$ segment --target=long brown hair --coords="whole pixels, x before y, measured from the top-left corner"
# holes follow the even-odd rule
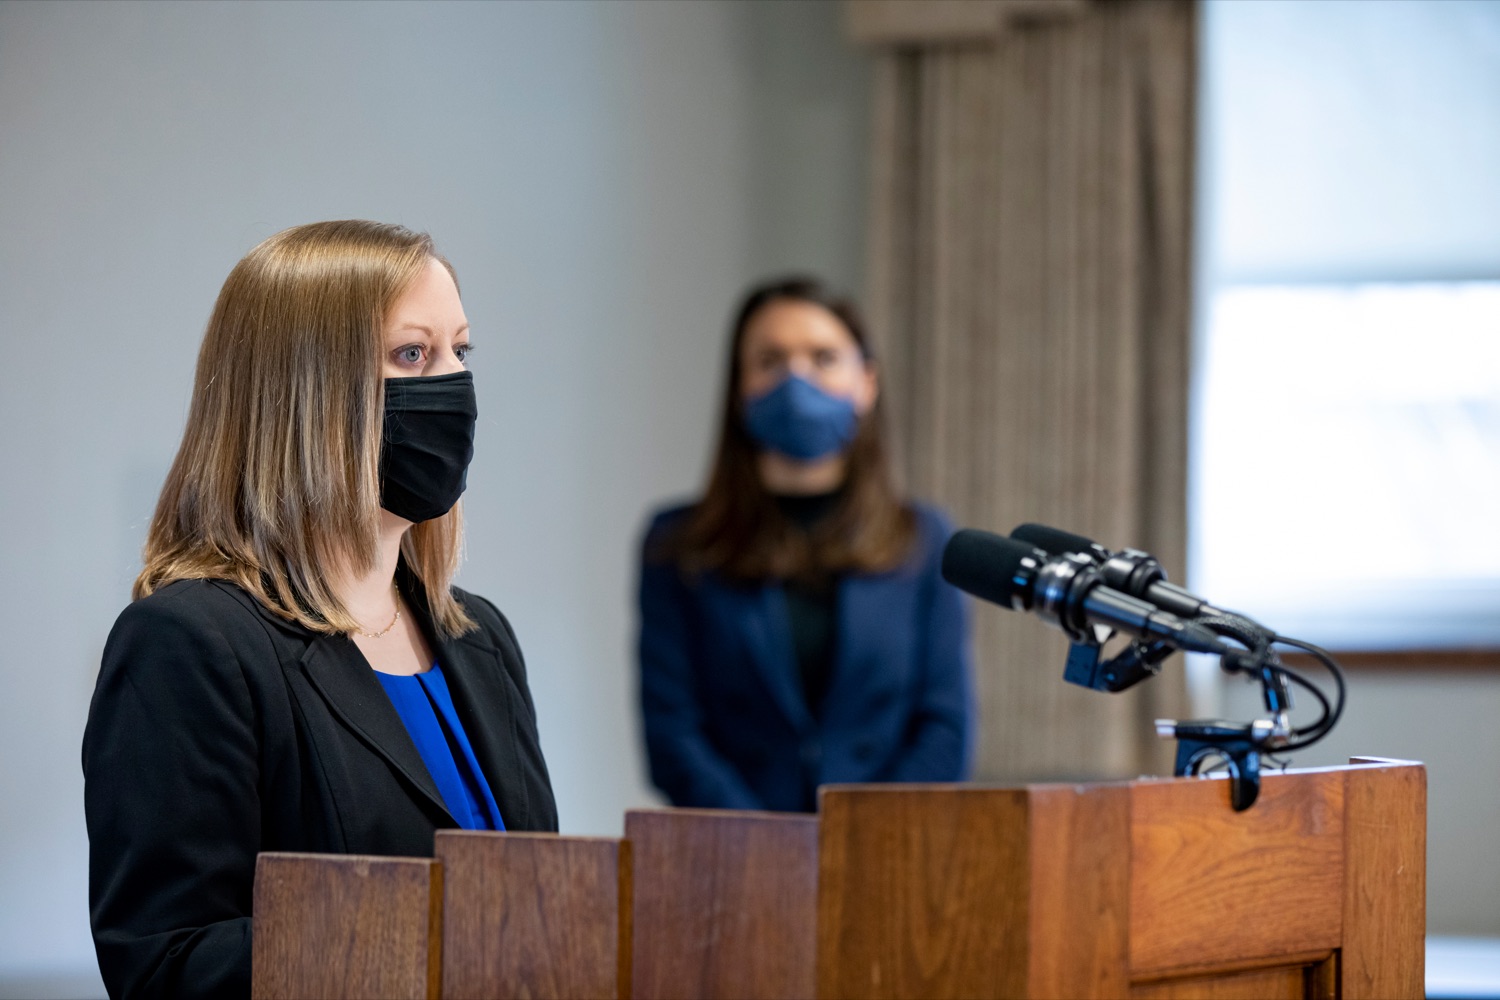
[[[730,355],[716,452],[705,493],[674,533],[653,554],[676,563],[686,572],[714,571],[736,580],[805,579],[843,572],[877,572],[892,569],[906,557],[915,536],[915,515],[896,493],[884,440],[884,417],[880,397],[863,417],[848,451],[846,475],[836,507],[809,532],[796,529],[761,482],[757,461],[758,449],[744,427],[741,394],[743,341],[753,315],[773,301],[790,300],[820,305],[840,320],[856,342],[867,365],[875,360],[860,314],[852,301],[831,293],[818,279],[791,276],[751,288],[735,314],[729,346]]]
[[[234,267],[219,294],[199,353],[190,409],[182,443],[163,487],[144,548],[144,566],[132,590],[137,600],[178,579],[232,580],[276,615],[321,633],[348,633],[360,627],[328,584],[331,570],[368,571],[373,564],[379,523],[379,461],[383,418],[383,322],[392,304],[433,258],[452,271],[428,236],[397,226],[364,221],[333,221],[288,228],[259,244]],[[440,518],[414,525],[402,540],[403,560],[423,586],[435,626],[445,634],[461,634],[475,625],[448,590],[461,553],[461,511],[457,506]]]

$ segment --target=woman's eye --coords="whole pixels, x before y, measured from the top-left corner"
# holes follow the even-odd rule
[[[396,352],[398,360],[404,364],[416,366],[421,364],[423,360],[423,349],[417,345],[409,345],[409,346],[401,348]]]
[[[455,356],[461,364],[466,364],[472,349],[468,344],[455,345],[453,349]]]
[[[832,368],[839,362],[839,356],[838,352],[830,350],[819,350],[814,357],[814,361],[817,367],[824,369]]]

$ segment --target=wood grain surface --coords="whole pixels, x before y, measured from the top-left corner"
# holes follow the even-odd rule
[[[526,997],[541,1000],[598,1000],[629,995],[630,846],[617,839],[447,830],[436,833],[435,852],[445,874],[443,971],[442,984],[444,998]]]
[[[1310,996],[1308,982],[1309,966],[1281,966],[1276,967],[1196,977],[1160,980],[1133,986],[1128,993],[1131,1000],[1304,1000]]]
[[[625,826],[634,872],[632,995],[639,1000],[662,998],[740,999],[812,997],[814,989],[817,877],[817,818],[805,815],[674,809],[627,812]]]
[[[1426,775],[1421,764],[1357,757],[1353,766],[1266,774],[1255,806],[1236,814],[1223,780],[1149,779],[1128,783],[997,788],[945,785],[834,786],[823,789],[820,816],[693,810],[631,811],[624,840],[446,831],[437,835],[437,860],[263,853],[256,871],[252,990],[257,998],[615,997],[660,998],[1132,997],[1141,1000],[1273,998],[1421,998],[1424,986]]]
[[[821,795],[820,878],[818,912],[818,995],[825,998],[996,997],[1023,995],[1027,987],[1028,863],[1025,790],[936,786],[826,786]]]
[[[1347,862],[1344,901],[1344,941],[1341,960],[1342,996],[1348,1000],[1387,998],[1422,998],[1425,986],[1426,808],[1426,771],[1420,764],[1355,757],[1354,764],[1371,763],[1343,772],[1347,782],[1345,823]]]
[[[440,990],[442,869],[436,861],[428,859],[277,853],[262,853],[257,860],[254,894],[252,996],[267,1000],[325,998],[332,1000],[436,1000]]]
[[[1063,1000],[1092,996],[1124,996],[1128,991],[1130,848],[1130,788],[1125,785],[1035,785],[1027,787],[1030,854],[1030,895],[1028,997]]]
[[[1176,779],[1132,783],[1132,832],[1130,968],[1134,979],[1149,978],[1171,969],[1220,965],[1339,947],[1343,931],[1344,775],[1340,770],[1264,774],[1259,798],[1246,812],[1233,812],[1224,780]]]

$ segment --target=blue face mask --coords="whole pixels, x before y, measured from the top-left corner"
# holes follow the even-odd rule
[[[762,447],[801,461],[812,461],[843,451],[853,441],[859,421],[852,401],[828,394],[809,381],[797,376],[789,376],[770,391],[747,401],[743,408],[744,425],[751,438]]]

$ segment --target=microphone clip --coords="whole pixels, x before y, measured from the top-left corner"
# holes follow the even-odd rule
[[[1115,693],[1125,690],[1160,673],[1162,663],[1175,649],[1170,644],[1160,641],[1134,641],[1120,654],[1101,662],[1103,645],[1098,641],[1081,640],[1071,643],[1065,667],[1064,680],[1093,690]]]
[[[1261,718],[1245,724],[1216,720],[1181,720],[1160,719],[1155,722],[1158,736],[1179,741],[1174,770],[1175,776],[1200,776],[1213,767],[1222,766],[1229,774],[1231,807],[1236,811],[1245,811],[1256,801],[1260,788],[1260,752],[1277,737],[1277,722]]]

